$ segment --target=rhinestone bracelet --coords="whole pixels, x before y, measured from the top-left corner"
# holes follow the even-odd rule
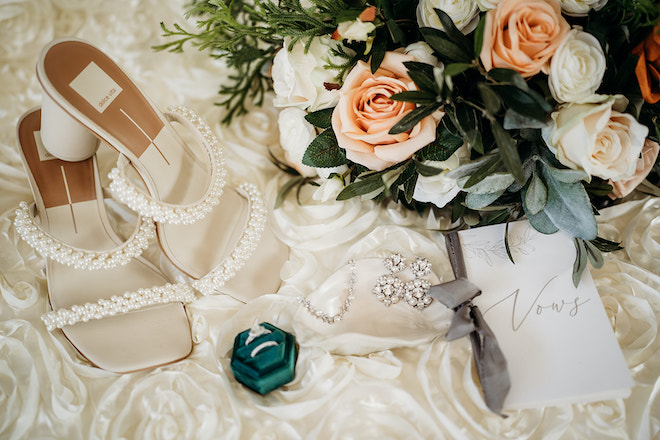
[[[100,299],[96,302],[92,302],[81,305],[75,305],[70,308],[64,308],[49,312],[41,316],[49,332],[64,326],[96,319],[100,319],[116,315],[123,314],[149,306],[177,302],[186,304],[195,300],[195,296],[191,287],[185,283],[178,283],[138,290],[134,292],[127,292],[120,296],[113,296],[108,299]]]
[[[65,244],[42,229],[35,222],[33,217],[30,213],[30,207],[24,200],[15,211],[14,226],[23,240],[45,258],[49,258],[61,264],[84,270],[93,270],[108,269],[127,264],[131,259],[141,254],[149,246],[149,240],[155,237],[155,225],[150,218],[141,217],[136,228],[131,237],[118,247],[107,251],[96,251],[84,250]]]
[[[247,195],[249,206],[249,217],[247,226],[238,243],[229,256],[224,259],[216,268],[206,275],[199,279],[192,282],[193,287],[205,295],[213,293],[217,289],[221,288],[228,281],[235,276],[238,271],[243,268],[254,252],[258,245],[266,225],[266,209],[264,200],[260,191],[253,184],[243,183],[239,188]]]
[[[167,114],[168,118],[179,122],[197,131],[203,139],[201,143],[209,157],[211,182],[207,191],[203,198],[195,204],[183,206],[170,204],[156,200],[133,185],[123,174],[124,167],[119,164],[126,159],[120,155],[118,166],[112,169],[109,175],[110,181],[109,190],[112,196],[140,214],[153,218],[157,222],[177,224],[192,224],[204,218],[219,201],[225,182],[226,171],[224,167],[223,153],[218,140],[204,120],[191,110],[183,106],[170,108],[173,113]]]

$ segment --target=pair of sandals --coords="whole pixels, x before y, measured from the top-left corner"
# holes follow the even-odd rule
[[[276,292],[281,281],[279,270],[288,257],[288,249],[268,228],[264,199],[254,186],[246,183],[235,189],[226,187],[221,148],[208,126],[190,110],[180,107],[162,114],[115,63],[100,50],[80,39],[56,40],[44,48],[37,64],[37,75],[43,91],[42,107],[26,112],[17,124],[17,140],[35,200],[33,206],[23,202],[16,211],[15,227],[23,239],[46,258],[50,311],[42,317],[49,331],[59,329],[83,356],[100,368],[121,374],[170,363],[186,357],[192,350],[191,329],[184,305],[195,299],[195,290],[207,295],[219,290],[245,302],[259,295]],[[95,152],[100,138],[119,152],[118,166],[111,171],[109,190],[113,197],[139,213],[138,227],[124,243],[111,228],[105,208]],[[172,284],[157,268],[139,255],[156,235],[164,255],[191,280]]]

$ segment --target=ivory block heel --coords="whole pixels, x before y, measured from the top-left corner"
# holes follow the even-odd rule
[[[41,128],[43,147],[51,154],[58,159],[68,161],[81,161],[92,157],[95,153],[99,144],[99,139],[90,131],[82,125],[65,111],[46,93],[42,92]]]

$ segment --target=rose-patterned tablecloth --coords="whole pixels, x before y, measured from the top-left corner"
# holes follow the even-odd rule
[[[236,178],[250,176],[265,192],[271,204],[286,177],[271,164],[267,150],[278,142],[277,111],[269,104],[226,127],[218,125],[223,113],[214,105],[216,89],[228,70],[203,53],[190,50],[182,54],[155,52],[150,47],[161,42],[159,22],[182,22],[183,1],[106,2],[98,0],[8,0],[0,6],[0,314],[0,438],[142,438],[257,438],[425,438],[429,439],[572,438],[646,439],[660,436],[660,338],[657,331],[660,312],[660,199],[642,199],[604,210],[598,218],[601,236],[622,241],[626,250],[606,255],[604,268],[591,271],[636,385],[628,399],[509,412],[505,420],[487,411],[476,383],[469,340],[443,341],[449,315],[431,307],[423,312],[396,314],[396,308],[362,307],[356,299],[349,333],[312,324],[295,297],[321,295],[323,283],[352,259],[373,257],[385,248],[429,256],[438,280],[452,279],[451,271],[441,235],[431,230],[447,224],[447,219],[431,214],[421,217],[392,205],[378,209],[370,202],[331,202],[311,187],[302,190],[299,206],[292,196],[271,218],[278,235],[291,247],[291,255],[281,273],[284,282],[279,291],[244,304],[226,295],[201,297],[188,307],[195,345],[192,354],[184,361],[147,371],[117,376],[95,368],[82,359],[59,332],[48,333],[39,317],[47,309],[44,261],[19,239],[11,223],[16,204],[32,198],[15,144],[15,124],[21,114],[41,101],[34,66],[41,47],[55,37],[78,36],[104,49],[125,68],[161,108],[182,103],[194,108],[206,118],[225,145],[229,168]],[[264,320],[296,334],[301,344],[294,382],[263,397],[247,390],[234,380],[229,365],[233,338],[240,332]],[[112,216],[123,232],[130,230],[130,213],[111,203]],[[113,164],[116,153],[104,146],[98,153],[103,176]],[[155,245],[147,256],[171,275],[176,276]],[[335,291],[339,301],[345,292]]]

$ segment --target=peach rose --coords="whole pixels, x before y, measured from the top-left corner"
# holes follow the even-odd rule
[[[614,182],[610,180],[608,183],[613,186],[613,190],[609,195],[610,199],[615,199],[624,197],[632,192],[646,177],[654,165],[660,151],[660,144],[649,139],[646,139],[644,146],[641,153],[641,157],[638,158],[635,172],[631,178]]]
[[[480,55],[481,61],[487,70],[494,68],[509,68],[516,71],[526,78],[541,72],[548,73],[550,59],[559,45],[563,41],[570,29],[568,22],[562,17],[560,3],[556,0],[503,0],[496,9],[491,10],[487,14],[482,49]]]
[[[352,161],[363,165],[372,170],[379,171],[409,158],[417,151],[434,140],[437,121],[431,116],[425,118],[408,132],[392,135],[387,133],[399,120],[415,108],[415,104],[389,99],[394,93],[418,89],[409,76],[403,62],[416,60],[411,56],[394,52],[387,52],[379,69],[372,75],[369,64],[360,61],[349,73],[340,91],[339,101],[332,115],[332,124],[339,146],[346,150],[347,158]]]
[[[640,87],[643,98],[647,102],[653,104],[660,100],[660,25],[657,25],[644,41],[637,46],[632,53],[640,57],[639,58],[635,71]]]

